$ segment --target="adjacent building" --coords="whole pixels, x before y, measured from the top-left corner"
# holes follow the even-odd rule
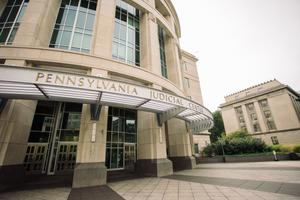
[[[248,132],[255,137],[261,138],[268,144],[300,144],[300,95],[290,87],[279,82],[279,81],[275,79],[270,81],[251,87],[225,97],[225,103],[221,104],[220,106],[225,128],[226,133],[230,133],[239,130],[243,130]]]
[[[182,60],[181,66],[182,64],[184,91],[186,96],[190,99],[202,105],[203,105],[203,101],[202,94],[200,86],[201,85],[199,79],[197,67],[197,63],[198,59],[193,55],[185,51],[182,51],[182,57],[181,62]],[[207,131],[202,131],[204,132],[199,132],[191,135],[191,139],[193,142],[193,146],[192,151],[194,155],[200,154],[203,149],[209,144],[210,144],[210,133]]]
[[[180,49],[179,39],[181,35],[180,24],[175,10],[170,0],[38,0],[0,0],[0,185],[0,190],[20,184],[26,176],[73,174],[73,188],[81,188],[105,184],[108,176],[112,171],[137,173],[146,176],[162,176],[172,174],[174,170],[193,168],[194,164],[192,134],[198,134],[211,128],[213,124],[211,113],[202,104],[199,82],[195,66],[196,58]]]

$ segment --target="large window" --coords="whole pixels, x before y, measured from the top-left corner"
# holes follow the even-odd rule
[[[158,34],[159,42],[160,54],[160,58],[161,70],[162,76],[165,76],[163,77],[168,78],[167,69],[166,59],[165,46],[165,32],[163,28],[159,26],[158,27]]]
[[[123,61],[129,64],[140,66],[140,27],[139,29],[140,14],[139,10],[121,0],[117,0],[117,3],[115,15],[115,27],[113,41],[113,50],[112,54],[113,58]]]
[[[126,144],[130,144],[135,145],[137,140],[136,136],[137,130],[137,114],[135,110],[123,109],[119,108],[109,107],[108,121],[107,132],[106,155],[106,167],[109,169],[123,169],[125,162],[124,147],[125,149]]]
[[[28,4],[29,0],[8,0],[6,7],[3,12],[0,19],[0,44],[4,44],[8,45],[12,44],[16,34],[21,22],[22,17]]]
[[[92,35],[96,9],[97,5],[97,0],[62,0],[61,6],[59,12],[54,29],[49,47],[58,48],[84,52],[88,53],[91,49]]]

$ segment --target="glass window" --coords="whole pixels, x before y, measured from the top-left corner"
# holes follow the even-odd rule
[[[49,46],[55,48],[69,49],[70,50],[85,52],[89,52],[91,47],[93,26],[95,17],[95,13],[97,1],[95,0],[63,0],[57,18],[55,27],[53,31],[52,38]]]
[[[135,8],[127,3],[121,0],[117,0],[117,5],[115,13],[115,26],[113,42],[113,47],[112,56],[117,59],[123,61],[127,63],[139,66],[140,64],[140,48],[139,50],[140,44],[139,39],[140,35],[139,22],[140,18],[139,11]]]
[[[184,82],[186,83],[184,83],[186,88],[190,88],[189,78],[188,80],[188,78],[184,78]]]
[[[158,36],[159,40],[160,56],[161,70],[162,76],[165,76],[163,77],[168,78],[167,67],[166,61],[165,48],[165,32],[163,28],[159,26],[158,27]]]
[[[10,45],[13,41],[19,27],[20,23],[25,11],[28,4],[29,0],[8,0],[6,7],[3,12],[0,18],[0,44]]]

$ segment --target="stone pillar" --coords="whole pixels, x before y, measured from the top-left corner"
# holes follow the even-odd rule
[[[166,37],[166,42],[165,46],[166,50],[166,58],[168,74],[168,79],[174,83],[175,84],[182,90],[184,90],[182,76],[183,78],[180,62],[179,55],[178,53],[179,49],[177,41],[173,38],[169,36]]]
[[[106,184],[106,180],[107,172],[105,164],[106,137],[107,133],[107,126],[108,106],[102,106],[100,115],[99,120],[91,120],[90,105],[84,104],[82,110],[80,130],[77,155],[76,158],[76,165],[74,170],[73,183],[73,188],[79,188],[97,186],[101,185]],[[98,76],[107,77],[107,72],[102,70],[93,69],[91,74]]]
[[[152,176],[159,177],[169,175],[173,173],[173,169],[171,161],[167,159],[166,144],[166,137],[164,124],[162,127],[158,126],[158,123],[156,114],[142,111],[138,111],[138,134],[137,132],[138,140],[138,156],[136,165],[136,169],[138,173],[146,176]],[[157,89],[161,89],[159,86],[153,86]]]
[[[61,1],[53,0],[40,0],[38,1],[29,1],[29,3],[22,18],[22,21],[13,42],[14,45],[29,46],[38,46],[47,47],[49,46],[53,30],[59,9]]]
[[[192,144],[190,140],[190,136],[185,124],[185,121],[178,119],[174,118],[168,121],[168,128],[169,150],[169,158],[173,163],[173,168],[175,171],[180,170],[186,169],[190,169],[194,168],[196,164],[195,159],[192,155],[191,146]]]
[[[156,19],[153,14],[149,13],[143,13],[141,19],[141,36],[140,34],[141,40],[141,67],[145,68],[152,72],[156,74],[161,75],[160,53],[159,48],[158,30],[158,26],[156,22]]]
[[[4,109],[0,115],[0,191],[5,189],[23,184],[25,176],[25,171],[23,165],[24,158],[26,153],[28,139],[30,132],[33,119],[35,112],[37,101],[27,100],[9,100]]]
[[[116,2],[115,0],[100,0],[102,1],[98,1],[97,7],[97,11],[95,19],[95,25],[93,44],[92,50],[92,54],[94,54],[98,56],[102,56],[107,58],[111,58],[112,56],[112,45],[114,29],[115,12]]]

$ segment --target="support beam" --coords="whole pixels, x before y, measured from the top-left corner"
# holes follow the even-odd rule
[[[180,113],[184,111],[185,109],[186,111],[186,108],[178,107],[171,109],[166,111],[162,113],[158,113],[157,115],[158,125],[161,126],[167,121],[172,118],[176,116]]]

